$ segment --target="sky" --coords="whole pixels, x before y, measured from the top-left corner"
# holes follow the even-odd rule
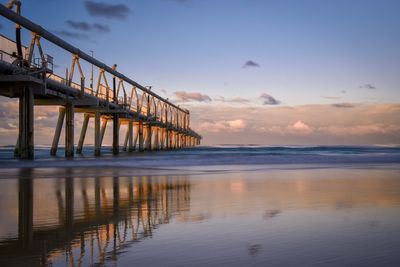
[[[382,144],[400,144],[400,15],[400,1],[394,0],[210,0],[100,0],[69,0],[34,0],[22,2],[22,14],[88,53],[92,50],[95,56],[109,65],[118,64],[118,70],[143,85],[153,86],[153,91],[190,110],[192,115],[191,127],[204,137],[203,144],[291,144],[302,145],[325,144],[367,145]],[[1,97],[0,106],[0,121],[1,144],[13,143],[16,121],[4,116],[16,103]],[[42,117],[36,118],[43,131],[37,131],[37,141],[47,143],[46,134],[54,128],[57,108],[37,108]],[[62,74],[70,64],[71,56],[44,42],[45,51],[55,57],[56,72]],[[13,24],[0,17],[0,33],[13,38]],[[23,41],[29,43],[29,32],[25,31]],[[89,65],[83,67],[88,75]]]

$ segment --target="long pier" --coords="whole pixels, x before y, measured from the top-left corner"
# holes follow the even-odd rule
[[[34,159],[34,106],[59,106],[59,114],[50,153],[56,155],[63,126],[65,123],[65,157],[74,157],[75,153],[82,153],[87,130],[90,121],[94,121],[94,153],[97,157],[100,153],[108,120],[113,122],[113,135],[112,150],[115,155],[120,152],[120,125],[127,125],[128,129],[124,138],[122,150],[127,152],[173,149],[195,146],[200,144],[201,136],[190,128],[190,112],[172,103],[168,100],[151,91],[151,87],[145,87],[117,71],[117,65],[109,66],[89,55],[53,34],[37,24],[6,7],[0,4],[0,15],[16,23],[16,42],[1,35],[0,58],[0,96],[19,99],[19,125],[18,138],[15,150],[15,156],[22,159]],[[53,73],[53,57],[45,54],[41,42],[43,38],[71,56],[71,67],[66,69],[65,77]],[[74,119],[76,113],[84,113],[84,118],[79,140],[75,150],[74,138],[75,134]],[[31,41],[29,46],[22,46],[20,39],[21,27],[31,32]],[[90,87],[86,85],[86,79],[84,71],[84,63],[91,71]],[[95,87],[93,74],[96,67],[97,83]],[[38,59],[34,57],[35,49],[39,55]]]

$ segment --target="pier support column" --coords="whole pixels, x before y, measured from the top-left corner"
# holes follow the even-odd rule
[[[122,151],[127,151],[128,143],[129,136],[130,132],[129,134],[130,129],[129,131],[129,125],[127,131],[125,135],[124,142],[123,146]]]
[[[102,122],[101,129],[101,135],[100,144],[100,148],[101,148],[103,141],[105,133],[106,127],[107,127],[107,123],[108,121],[106,117]]]
[[[137,123],[138,139],[138,148],[139,152],[143,152],[144,150],[144,144],[143,127],[143,123],[144,122],[140,121]]]
[[[102,140],[100,128],[101,120],[101,116],[100,112],[95,112],[94,123],[94,145],[95,143],[94,152],[95,156],[100,156],[101,152],[101,138]]]
[[[178,138],[178,132],[176,131],[174,131],[174,149],[177,149],[178,147],[178,143],[179,145],[178,141],[179,143]]]
[[[20,89],[19,106],[19,126],[18,145],[16,155],[23,159],[34,159],[34,97],[31,88],[24,87]]]
[[[66,116],[65,139],[65,157],[70,158],[74,156],[74,107],[72,103],[67,103],[65,109]]]
[[[138,143],[138,137],[139,135],[138,126],[135,125],[138,124],[134,122],[133,124],[136,126],[134,126],[135,132],[133,144],[133,148],[132,148],[134,152],[136,149],[136,147]]]
[[[64,107],[60,107],[59,110],[59,114],[55,132],[54,135],[51,149],[50,154],[53,156],[55,156],[57,152],[58,148],[59,141],[63,125],[65,116],[65,109]]]
[[[169,145],[169,149],[174,149],[174,131],[170,131],[169,134],[170,140],[168,141],[170,141]]]
[[[84,141],[86,134],[88,125],[90,118],[90,114],[86,113],[84,115],[84,120],[83,122],[80,136],[77,148],[77,153],[80,154],[82,153]]]
[[[128,127],[128,152],[133,152],[135,149],[133,143],[133,121],[131,120],[129,120]]]
[[[163,150],[164,148],[165,134],[164,136],[165,132],[165,129],[163,128],[159,128],[160,133],[159,131],[160,139],[159,138],[160,143],[159,146],[160,150]]]
[[[152,128],[150,124],[148,122],[146,125],[146,147],[145,147],[147,151],[151,151],[152,147]]]
[[[113,119],[113,153],[114,155],[118,155],[119,153],[119,118],[118,114],[114,114]]]
[[[185,141],[185,135],[184,134],[180,134],[180,148],[184,148],[185,146],[184,139]]]
[[[160,128],[158,127],[153,127],[154,137],[153,150],[159,150],[159,132]]]
[[[166,127],[165,129],[164,135],[165,137],[165,149],[167,149],[167,151],[170,147],[170,142],[169,131]]]

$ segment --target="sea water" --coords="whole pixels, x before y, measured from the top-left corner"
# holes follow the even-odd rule
[[[218,146],[171,151],[136,153],[132,154],[124,153],[117,157],[110,155],[106,148],[104,157],[96,158],[90,155],[92,151],[86,150],[84,155],[71,160],[55,157],[48,156],[48,148],[37,149],[35,161],[19,161],[5,156],[13,153],[11,148],[1,149],[0,175],[0,266],[264,266],[400,266],[400,149],[393,147],[302,147]]]

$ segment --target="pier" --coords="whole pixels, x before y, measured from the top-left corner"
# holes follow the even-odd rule
[[[41,26],[20,15],[20,8],[15,12],[8,7],[0,4],[0,15],[16,23],[16,42],[1,35],[0,60],[0,96],[19,99],[19,121],[18,136],[15,149],[15,156],[21,159],[34,159],[34,106],[59,106],[59,113],[50,152],[52,156],[57,154],[61,132],[65,128],[65,157],[71,158],[76,153],[83,153],[86,134],[89,123],[93,123],[94,129],[94,152],[95,156],[100,156],[104,136],[108,122],[112,120],[112,151],[115,156],[122,150],[127,152],[177,149],[195,146],[200,144],[201,136],[190,128],[190,111],[174,104],[152,91],[150,87],[143,86],[117,71],[117,65],[109,66],[89,55],[48,31]],[[66,70],[64,75],[59,75],[53,72],[54,58],[45,53],[41,40],[45,40],[71,56],[71,65]],[[78,143],[74,143],[75,132],[74,119],[76,113],[84,113],[84,118]],[[31,32],[31,38],[29,46],[22,46],[21,41],[21,27]],[[120,139],[120,131],[121,125],[127,125],[127,134]],[[84,70],[91,68],[91,76],[89,85]],[[94,69],[98,77],[93,77]],[[39,55],[36,59],[35,52]]]

